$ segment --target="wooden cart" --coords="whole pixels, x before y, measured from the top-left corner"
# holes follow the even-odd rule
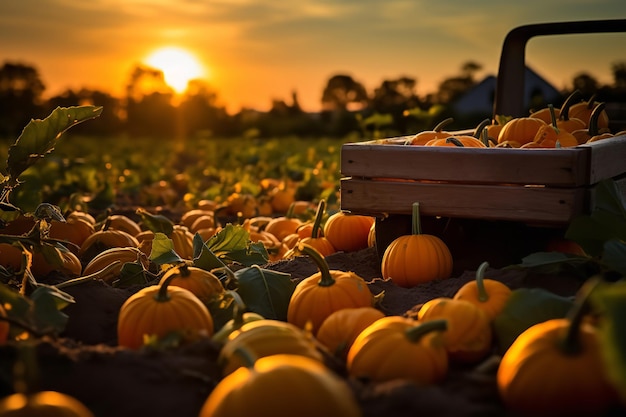
[[[457,239],[461,247],[466,248],[468,233],[483,233],[490,239],[501,239],[502,250],[508,247],[514,260],[516,255],[513,246],[525,241],[519,252],[537,249],[542,243],[540,237],[561,233],[575,216],[591,212],[594,204],[594,187],[602,180],[612,178],[618,183],[626,202],[626,135],[570,148],[548,149],[474,148],[405,146],[407,137],[343,144],[341,151],[341,209],[348,212],[377,216],[377,245],[380,256],[390,241],[401,235],[410,233],[410,215],[413,202],[419,202],[426,233],[438,234],[453,240],[461,233],[465,239]],[[523,102],[525,58],[525,45],[532,36],[575,33],[621,32],[626,30],[626,20],[551,23],[523,26],[510,31],[503,44],[493,113],[521,117],[527,115]],[[450,224],[457,225],[455,233]]]

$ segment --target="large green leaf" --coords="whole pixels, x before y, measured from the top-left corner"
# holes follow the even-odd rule
[[[28,168],[53,150],[56,140],[67,130],[73,126],[82,122],[100,116],[103,107],[89,106],[78,106],[76,107],[57,107],[49,116],[44,119],[31,120],[26,126],[17,140],[8,150],[7,169],[10,179],[10,185],[16,184],[19,176]]]
[[[254,266],[240,269],[235,272],[237,280],[237,291],[240,296],[249,310],[259,314],[265,318],[287,321],[287,310],[290,299],[296,285],[292,280],[290,274],[263,269],[256,265]]]
[[[227,263],[232,262],[237,262],[243,265],[248,266],[268,263],[269,255],[264,245],[260,242],[254,243],[250,241],[250,234],[242,225],[234,225],[229,223],[220,231],[205,242],[208,249],[217,257],[223,260]]]
[[[184,260],[175,252],[173,242],[169,237],[162,233],[157,232],[152,242],[152,246],[149,258],[151,261],[158,265],[171,264],[184,262]]]
[[[599,285],[591,294],[591,303],[595,310],[599,312],[603,318],[600,323],[599,328],[599,332],[600,344],[608,372],[610,377],[623,397],[626,402],[626,285],[626,281],[621,281],[611,284]]]
[[[533,325],[550,319],[559,318],[565,318],[573,305],[573,299],[560,296],[547,290],[539,288],[522,288],[513,290],[503,310],[494,320],[494,327],[496,342],[501,353],[505,352],[519,335],[524,331]]]

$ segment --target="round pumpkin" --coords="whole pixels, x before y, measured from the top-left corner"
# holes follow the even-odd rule
[[[591,117],[594,111],[601,103],[594,100],[597,96],[593,95],[586,101],[582,101],[571,105],[569,109],[569,116],[584,121],[587,127],[591,127]],[[596,121],[597,128],[601,129],[609,127],[609,118],[605,109],[601,109]]]
[[[44,277],[55,271],[70,277],[77,277],[81,275],[82,267],[80,259],[72,252],[68,250],[51,249],[56,251],[59,257],[60,264],[58,264],[54,261],[49,261],[40,250],[34,249],[32,259],[31,271],[36,278]]]
[[[372,307],[374,298],[363,278],[352,272],[346,272],[338,270],[330,270],[322,255],[313,248],[300,242],[297,246],[299,252],[310,257],[316,264],[320,271],[298,282],[290,298],[287,314],[287,321],[301,328],[310,328],[311,332],[315,335],[323,321],[332,313],[343,308],[364,307]]]
[[[50,222],[49,235],[50,238],[66,241],[72,243],[72,245],[67,245],[70,250],[76,253],[88,237],[95,232],[94,225],[81,218],[72,218],[64,222],[53,220]]]
[[[107,249],[114,247],[139,247],[139,241],[132,235],[122,230],[113,230],[105,229],[103,230],[97,230],[84,241],[79,250],[78,256],[82,262],[88,263],[90,261],[98,254]]]
[[[0,402],[0,416],[6,417],[94,417],[94,414],[81,402],[72,396],[56,391],[39,391],[31,394],[15,393],[5,397]]]
[[[410,379],[420,386],[438,383],[446,376],[448,369],[448,355],[443,345],[439,339],[442,331],[446,328],[446,320],[435,320],[427,322],[420,322],[400,316],[389,316],[378,320],[363,330],[357,337],[351,346],[347,358],[347,369],[350,376],[376,382],[384,382],[396,379]]]
[[[375,218],[370,216],[354,215],[340,211],[331,215],[326,221],[324,225],[324,235],[330,242],[337,251],[351,252],[360,250],[368,247],[368,237]]]
[[[217,362],[224,376],[230,374],[239,368],[245,365],[245,359],[238,352],[244,350],[258,358],[278,354],[289,354],[303,356],[322,362],[324,357],[309,334],[302,329],[290,323],[272,319],[260,319],[245,323],[238,329],[230,333],[226,341],[220,350]]]
[[[445,319],[448,323],[447,328],[443,334],[443,342],[451,360],[462,363],[474,363],[485,358],[492,348],[492,332],[491,323],[486,313],[472,302],[444,297],[437,297],[423,304],[418,313],[418,320],[425,321],[439,319]]]
[[[113,247],[105,250],[96,256],[87,264],[83,270],[83,275],[89,275],[101,270],[119,260],[118,266],[111,270],[111,274],[107,274],[107,279],[104,279],[105,282],[110,282],[121,273],[124,264],[128,262],[141,264],[144,269],[148,269],[150,265],[150,261],[146,255],[139,248],[133,247]]]
[[[584,314],[578,299],[569,318],[553,319],[533,325],[520,334],[502,357],[497,374],[497,386],[503,402],[508,409],[521,415],[543,416],[602,415],[618,402],[618,395],[609,378],[596,328],[583,320]]]
[[[140,349],[145,343],[146,339],[153,337],[159,339],[173,332],[177,332],[183,337],[192,340],[202,336],[211,337],[214,331],[213,319],[207,307],[190,291],[184,288],[168,285],[176,275],[172,275],[171,279],[157,285],[151,285],[140,290],[128,298],[120,308],[117,326],[118,345],[132,349]]]
[[[128,233],[133,236],[135,236],[141,232],[141,228],[138,223],[129,217],[125,215],[121,214],[113,214],[108,216],[106,220],[108,223],[108,229],[115,230],[122,230]]]
[[[468,282],[458,289],[453,298],[459,300],[463,300],[468,301],[476,305],[485,312],[489,319],[492,320],[503,310],[512,292],[510,288],[505,284],[499,281],[493,279],[485,278],[485,272],[489,265],[487,262],[483,262],[476,271],[475,280]]]
[[[243,350],[242,354],[246,359],[246,364],[224,378],[213,389],[199,412],[199,417],[236,417],[247,416],[270,417],[289,415],[301,417],[361,417],[362,412],[353,392],[347,382],[317,360],[297,355],[287,354],[280,354],[262,357],[255,359]]]
[[[446,118],[440,122],[430,131],[426,130],[418,133],[410,139],[409,143],[412,145],[426,145],[426,143],[434,139],[445,138],[452,135],[452,133],[443,130],[443,128],[453,122],[453,118]]]
[[[355,308],[344,308],[331,313],[321,324],[316,335],[317,340],[321,343],[334,355],[344,360],[346,359],[348,351],[359,333],[378,319],[385,317],[384,313],[378,309],[373,307],[357,307]]]
[[[412,234],[401,236],[393,240],[384,251],[381,263],[381,270],[383,279],[390,279],[394,283],[402,287],[412,287],[432,280],[449,278],[452,274],[453,262],[451,252],[445,243],[437,236],[421,233],[421,228],[418,202],[413,204]]]
[[[177,286],[189,290],[204,303],[207,304],[217,297],[223,294],[225,291],[223,284],[217,276],[211,272],[201,268],[184,264],[169,268],[163,275],[160,280],[160,285],[170,279],[170,285]]]
[[[521,146],[534,140],[538,130],[543,126],[547,125],[547,123],[541,119],[530,117],[518,117],[511,120],[504,125],[498,136],[498,144],[509,141],[517,143]]]

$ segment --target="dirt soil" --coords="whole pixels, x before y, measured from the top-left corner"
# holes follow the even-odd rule
[[[130,351],[116,347],[116,323],[118,310],[125,300],[139,288],[118,289],[101,282],[90,282],[66,289],[77,301],[63,310],[70,316],[67,328],[60,339],[42,341],[38,347],[40,374],[40,389],[61,391],[77,398],[90,408],[97,417],[132,417],[147,415],[154,417],[195,417],[219,378],[216,360],[220,347],[207,339],[186,346],[166,351]],[[498,357],[494,355],[483,363],[470,367],[452,366],[446,380],[439,385],[423,387],[401,380],[378,384],[350,381],[366,416],[395,417],[422,415],[453,416],[498,416],[507,415],[500,402],[496,391],[495,374]],[[388,315],[409,315],[421,304],[437,296],[452,296],[461,285],[474,278],[475,270],[463,270],[449,279],[434,282],[407,289],[381,279],[379,255],[372,248],[352,253],[338,253],[327,257],[330,269],[352,270],[367,280],[373,293],[386,292],[379,308]],[[574,295],[580,283],[568,279],[532,277],[520,271],[489,268],[487,274],[490,278],[501,280],[512,288],[542,286],[564,295]],[[291,274],[294,280],[300,280],[318,271],[309,258],[301,257],[268,264],[266,268]],[[0,394],[4,396],[12,392],[10,377],[15,350],[9,345],[0,348]],[[334,363],[336,371],[345,376],[343,365]]]

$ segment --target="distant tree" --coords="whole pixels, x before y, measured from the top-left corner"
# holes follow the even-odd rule
[[[416,79],[408,77],[400,77],[400,78],[389,80],[384,80],[380,86],[375,89],[370,103],[370,108],[374,113],[383,114],[389,114],[393,119],[393,128],[399,133],[405,133],[407,129],[407,123],[409,120],[404,114],[408,110],[420,107],[421,103],[415,91],[415,88],[417,83]]]
[[[2,110],[0,113],[0,137],[16,137],[31,118],[38,118],[45,117],[42,97],[45,87],[36,68],[26,64],[19,63],[5,62],[0,69],[0,107]]]
[[[133,134],[157,137],[172,137],[178,134],[180,126],[176,111],[172,102],[174,94],[172,89],[165,83],[163,72],[153,68],[142,66],[136,66],[131,73],[130,80],[126,89],[126,122],[128,131]]]
[[[461,71],[460,75],[454,76],[446,79],[439,84],[438,91],[435,96],[436,103],[441,104],[449,104],[455,100],[476,84],[475,77],[475,73],[483,68],[481,65],[472,61],[468,61],[461,65]]]
[[[88,105],[103,106],[103,113],[91,123],[87,123],[81,124],[72,129],[72,133],[104,135],[110,135],[120,133],[123,127],[123,121],[125,114],[125,110],[120,99],[102,91],[83,88],[77,91],[69,89],[58,95],[50,98],[47,103],[48,112],[59,106],[63,107],[67,107],[79,105]]]
[[[611,67],[613,75],[615,89],[622,90],[626,90],[626,61],[619,62],[613,63]]]
[[[356,81],[349,75],[339,74],[331,77],[328,81],[326,86],[323,91],[322,98],[322,109],[325,111],[335,111],[358,110],[363,108],[368,103],[368,95],[366,89],[360,82]]]
[[[209,84],[201,80],[193,80],[189,82],[188,87],[180,103],[179,107],[183,130],[186,136],[201,132],[219,135],[226,135],[232,133],[232,123],[226,111],[225,107],[218,103],[218,94],[211,88]]]
[[[579,90],[584,97],[589,97],[597,92],[599,87],[599,83],[596,78],[589,74],[583,72],[575,76],[573,80],[573,90]]]

